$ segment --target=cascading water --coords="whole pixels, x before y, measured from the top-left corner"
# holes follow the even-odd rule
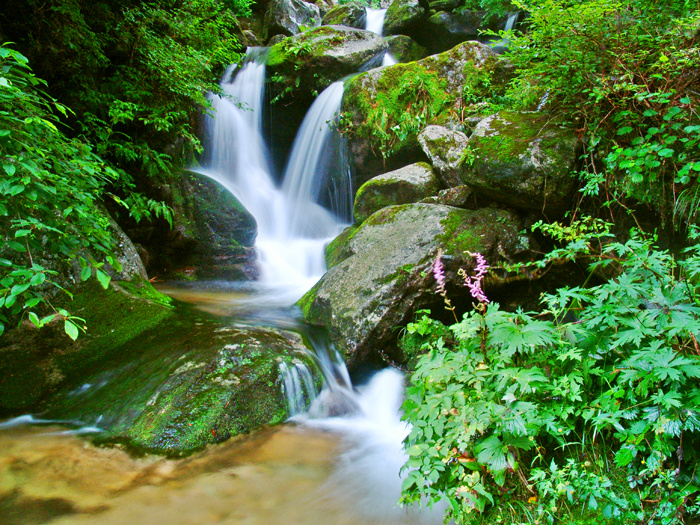
[[[207,151],[201,167],[194,170],[216,180],[229,190],[254,217],[258,227],[256,246],[260,271],[260,284],[272,292],[266,296],[266,301],[286,306],[294,302],[319,279],[325,270],[324,246],[340,232],[348,219],[347,205],[335,215],[317,202],[324,187],[322,175],[328,172],[331,158],[339,158],[338,152],[328,152],[332,143],[339,147],[340,139],[332,140],[335,132],[328,123],[338,114],[343,91],[342,83],[331,85],[315,102],[303,124],[293,150],[282,189],[276,185],[262,131],[265,67],[265,49],[251,48],[241,69],[237,73],[230,67],[220,83],[224,96],[210,95],[214,113],[207,120]],[[341,193],[347,200],[350,193],[348,183],[333,195],[338,203]],[[344,177],[337,177],[331,181],[337,185]]]
[[[383,27],[387,9],[379,9],[365,8],[366,14],[366,19],[365,30],[373,32],[383,37]],[[397,63],[396,59],[388,52],[386,52],[382,61],[382,66],[389,66]]]

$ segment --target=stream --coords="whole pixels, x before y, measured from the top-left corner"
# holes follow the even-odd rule
[[[1,525],[58,524],[245,524],[368,524],[440,524],[444,509],[421,511],[398,507],[402,481],[399,472],[406,459],[401,444],[409,430],[398,416],[404,389],[402,373],[392,369],[380,370],[353,387],[344,365],[331,358],[324,368],[322,355],[318,356],[325,387],[318,394],[299,364],[281,370],[290,407],[294,403],[295,389],[313,390],[319,397],[299,403],[288,423],[238,437],[178,460],[155,456],[134,457],[118,446],[99,447],[77,434],[101,431],[94,426],[56,425],[67,421],[43,421],[27,416],[0,423],[0,521]],[[195,286],[162,285],[160,289],[180,303],[179,308],[196,308],[227,323],[246,322],[280,327],[299,322],[288,309],[325,273],[324,247],[351,222],[352,194],[349,172],[341,161],[343,142],[335,126],[343,94],[343,81],[330,85],[310,108],[297,135],[284,173],[275,175],[262,131],[266,49],[252,47],[245,62],[226,71],[221,82],[222,96],[210,95],[215,112],[207,120],[206,152],[200,165],[190,169],[217,181],[231,192],[255,218],[258,227],[256,245],[260,278],[257,283],[224,283]],[[372,14],[372,30],[380,33],[384,11]],[[324,404],[337,407],[339,391],[343,410],[324,408]],[[206,323],[194,323],[198,330],[208,330]],[[94,425],[109,422],[100,415]]]

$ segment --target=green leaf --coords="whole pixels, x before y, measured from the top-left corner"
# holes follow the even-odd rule
[[[629,445],[625,445],[616,453],[615,457],[615,461],[619,467],[623,467],[627,466],[637,455],[637,449]]]
[[[72,322],[68,319],[65,319],[64,324],[64,329],[66,333],[71,339],[75,341],[78,337],[79,331],[78,327]]]
[[[82,268],[81,273],[81,277],[82,281],[84,281],[88,280],[91,276],[91,267],[87,266],[86,266]]]
[[[40,328],[40,321],[37,315],[33,312],[29,312],[28,316],[30,321],[38,328]]]
[[[8,267],[13,265],[13,263],[9,260],[2,258],[0,258],[0,266],[8,266]]]
[[[3,168],[7,175],[10,176],[14,175],[16,168],[14,164],[7,163],[3,163]]]
[[[15,231],[15,238],[25,237],[26,236],[30,234],[31,234],[31,230],[24,229],[20,229]]]
[[[25,302],[25,308],[32,308],[43,301],[43,297],[35,297],[30,299]]]
[[[111,280],[110,276],[104,272],[98,269],[96,271],[96,276],[101,286],[105,289],[107,289]]]

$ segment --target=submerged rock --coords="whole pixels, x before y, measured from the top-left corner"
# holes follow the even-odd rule
[[[507,112],[503,111],[489,117],[478,124],[469,140],[469,146],[474,154],[470,162],[463,166],[462,181],[490,199],[524,210],[543,212],[552,217],[560,216],[570,207],[575,180],[573,173],[578,160],[580,143],[571,129],[551,121],[549,117],[537,112]]]
[[[300,0],[271,0],[268,5],[264,20],[264,24],[267,39],[279,34],[290,36],[297,34],[304,28],[317,27],[320,23],[321,17],[319,8],[314,4]]]
[[[355,197],[354,210],[355,222],[360,223],[377,211],[388,206],[418,202],[436,193],[440,186],[429,164],[424,163],[418,163],[372,178],[359,188]]]
[[[279,366],[282,361],[291,363],[302,359],[308,363],[307,350],[298,334],[268,328],[223,326],[206,317],[197,318],[179,312],[157,327],[144,332],[120,347],[121,353],[72,383],[53,399],[46,413],[53,418],[78,421],[104,430],[97,437],[99,442],[122,443],[133,450],[172,455],[181,455],[233,436],[283,421],[287,417],[286,404],[279,378]]]
[[[367,360],[377,360],[383,352],[391,358],[402,362],[403,356],[396,354],[397,328],[409,321],[418,307],[437,303],[431,268],[439,248],[444,251],[449,278],[455,278],[457,267],[473,268],[473,261],[464,251],[480,252],[485,255],[491,264],[497,264],[503,256],[512,257],[528,248],[528,238],[519,233],[522,226],[517,216],[505,210],[491,208],[472,211],[442,205],[420,204],[408,204],[384,208],[370,217],[360,226],[348,230],[335,248],[334,264],[324,276],[299,302],[306,320],[327,327],[336,346],[352,364]]]

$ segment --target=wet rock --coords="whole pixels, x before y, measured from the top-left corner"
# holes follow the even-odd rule
[[[418,163],[372,178],[359,188],[355,197],[354,216],[356,222],[361,223],[371,215],[382,208],[393,205],[413,203],[421,200],[436,193],[439,188],[439,183],[430,166],[425,163]]]
[[[110,362],[92,369],[91,373],[68,385],[52,400],[47,412],[53,418],[76,420],[105,430],[96,437],[99,442],[122,443],[132,450],[170,455],[183,455],[206,445],[285,420],[288,414],[279,376],[280,362],[291,364],[303,360],[308,366],[308,352],[299,335],[267,328],[225,326],[209,318],[196,318],[183,312],[169,318],[167,325],[162,324],[156,329],[145,331],[122,348],[123,355]]]
[[[573,174],[578,161],[580,143],[571,129],[551,121],[548,116],[535,112],[500,112],[485,119],[478,124],[469,140],[469,146],[474,154],[473,161],[464,166],[461,178],[463,182],[488,198],[520,209],[541,212],[552,218],[562,215],[571,205],[575,179]]]
[[[409,37],[404,35],[394,35],[386,38],[389,48],[389,53],[399,62],[403,63],[415,61],[425,58],[428,54],[427,50]]]
[[[183,172],[174,190],[174,231],[180,234],[180,239],[175,239],[171,264],[173,268],[170,273],[176,275],[184,268],[188,268],[191,275],[201,278],[215,278],[231,280],[251,280],[257,276],[253,247],[257,231],[257,226],[253,217],[232,194],[217,182],[203,175],[191,172]]]
[[[423,151],[428,157],[444,185],[450,187],[458,186],[463,183],[460,177],[461,166],[467,145],[467,136],[463,133],[445,128],[441,126],[432,125],[427,127],[418,135],[418,141]]]
[[[396,350],[397,328],[409,321],[418,307],[437,303],[431,267],[439,248],[444,251],[449,280],[457,281],[456,272],[458,267],[472,268],[474,262],[464,251],[482,252],[492,264],[497,264],[503,256],[514,257],[528,249],[528,238],[520,233],[522,226],[517,216],[508,211],[492,208],[471,211],[442,205],[420,204],[408,204],[384,208],[370,217],[360,226],[346,231],[340,245],[335,247],[336,263],[312,289],[299,302],[307,321],[327,327],[337,348],[343,352],[351,364],[379,358],[382,353],[400,362],[404,359]],[[453,300],[460,296],[456,291]]]
[[[304,28],[315,27],[320,25],[321,17],[319,8],[315,5],[301,0],[271,0],[268,5],[264,21],[264,26],[266,29],[266,40],[278,34],[282,34],[286,36],[291,36],[297,34]]]
[[[429,9],[429,6],[426,0],[393,0],[387,10],[384,25],[384,35],[405,35],[413,37],[420,29],[420,27]]]
[[[359,29],[364,29],[366,24],[367,17],[365,7],[359,3],[352,2],[346,4],[338,5],[329,10],[324,16],[322,20],[322,25],[339,25]]]

